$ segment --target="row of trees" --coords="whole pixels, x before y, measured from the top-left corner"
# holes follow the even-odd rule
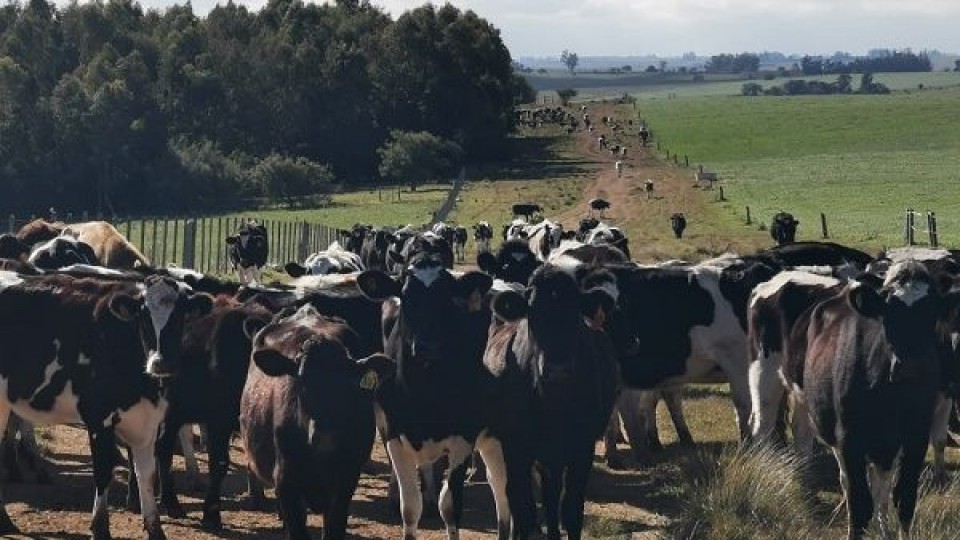
[[[873,57],[857,57],[847,61],[839,58],[835,59],[828,59],[806,56],[801,59],[800,68],[804,75],[839,74],[883,72],[928,72],[932,70],[932,64],[926,53],[916,54],[911,51],[894,51],[888,55]]]
[[[288,200],[329,189],[333,182],[401,180],[400,173],[382,168],[382,158],[397,141],[438,138],[451,155],[472,159],[500,155],[512,126],[514,100],[534,95],[528,84],[511,70],[511,59],[497,29],[471,11],[429,5],[408,11],[395,20],[366,0],[342,0],[322,5],[293,0],[272,0],[257,13],[230,2],[213,9],[206,18],[197,17],[189,4],[149,12],[129,0],[67,4],[59,9],[43,0],[0,6],[0,185],[5,186],[0,211],[33,211],[53,205],[64,210],[99,209],[106,213],[231,206],[244,198],[263,196]]]
[[[742,85],[742,95],[748,96],[771,95],[775,96],[788,95],[814,95],[859,93],[860,94],[886,94],[890,92],[889,88],[884,84],[875,82],[871,73],[864,73],[861,77],[860,84],[857,90],[853,89],[852,83],[853,79],[850,74],[840,74],[834,82],[820,81],[815,80],[811,81],[798,79],[790,80],[779,86],[772,86],[766,89],[760,84],[752,82]]]

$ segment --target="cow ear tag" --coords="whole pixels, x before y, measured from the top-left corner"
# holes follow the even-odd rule
[[[379,381],[378,376],[376,372],[372,370],[368,370],[362,377],[359,384],[360,388],[364,390],[371,391],[375,389]]]

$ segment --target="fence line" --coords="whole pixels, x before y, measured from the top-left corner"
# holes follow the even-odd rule
[[[148,258],[154,266],[161,267],[172,264],[210,274],[224,274],[232,271],[225,241],[226,236],[234,233],[247,218],[152,216],[104,219],[112,224]],[[299,220],[257,220],[267,228],[270,250],[267,263],[279,267],[291,261],[303,262],[310,254],[325,249],[331,243],[340,238],[340,230],[326,225]],[[7,232],[14,233],[34,218],[20,218],[11,214],[7,220]],[[75,222],[72,214],[65,214],[66,223]]]

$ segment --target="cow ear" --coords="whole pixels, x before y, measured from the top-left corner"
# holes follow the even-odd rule
[[[382,354],[375,354],[357,361],[361,369],[361,375],[359,383],[361,389],[368,391],[374,391],[392,374],[396,372],[396,363],[390,358]]]
[[[122,321],[130,322],[134,320],[142,305],[141,301],[127,294],[115,294],[108,300],[108,307],[112,314]]]
[[[399,296],[401,291],[399,283],[388,275],[381,271],[377,270],[367,270],[357,276],[357,285],[363,295],[369,299],[376,301],[383,301],[391,297]]]
[[[187,311],[196,316],[202,316],[207,314],[213,309],[214,299],[209,293],[194,293],[188,298],[187,305]]]
[[[480,269],[488,274],[493,275],[496,273],[496,257],[491,253],[487,251],[477,254],[477,264]]]
[[[272,377],[285,376],[297,376],[299,367],[297,363],[276,351],[272,349],[256,350],[252,357],[253,361],[261,371],[267,375]]]
[[[238,238],[235,236],[230,236],[225,239],[225,243],[228,244],[232,245],[237,243]]]
[[[493,298],[492,309],[495,315],[500,319],[508,322],[517,320],[526,316],[528,311],[528,305],[524,296],[517,292],[513,291],[502,291]]]
[[[252,340],[259,331],[267,325],[268,321],[264,318],[256,316],[251,316],[244,320],[243,325],[243,330],[245,335],[248,339]]]
[[[307,272],[306,268],[299,264],[295,262],[288,262],[284,267],[287,274],[294,278],[298,278],[304,276]]]
[[[857,312],[866,317],[879,317],[884,313],[885,307],[885,303],[876,290],[872,287],[868,285],[859,285],[848,288],[848,302]]]

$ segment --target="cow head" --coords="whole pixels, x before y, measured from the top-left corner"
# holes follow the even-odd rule
[[[178,370],[184,322],[188,315],[199,316],[207,313],[213,308],[213,300],[210,295],[203,293],[195,293],[186,286],[170,278],[153,275],[147,277],[136,296],[123,293],[114,293],[105,299],[106,307],[113,316],[121,321],[135,323],[139,329],[141,343],[147,359],[146,373],[159,378],[171,377]]]
[[[61,268],[76,264],[98,266],[100,262],[91,246],[72,237],[66,236],[60,236],[37,246],[30,255],[28,261],[38,268],[49,270]]]
[[[349,230],[341,230],[340,234],[344,239],[345,243],[344,245],[346,250],[357,254],[361,254],[362,247],[368,234],[372,230],[372,226],[363,224],[356,224]]]
[[[394,334],[388,340],[388,353],[403,363],[405,357],[423,365],[435,364],[461,357],[464,349],[470,349],[466,344],[475,338],[471,321],[478,316],[483,316],[483,297],[492,285],[492,278],[480,272],[469,272],[460,276],[451,275],[440,256],[430,253],[422,253],[415,256],[399,278],[393,278],[377,270],[362,272],[357,279],[358,286],[364,295],[373,301],[382,301],[392,297],[400,299],[399,319],[394,328]],[[486,326],[486,321],[479,326],[479,332],[485,335]]]
[[[0,237],[0,259],[5,259],[18,260],[25,263],[30,252],[30,247],[15,236],[10,234],[2,234]]]
[[[509,240],[502,245],[496,255],[489,252],[478,253],[477,260],[478,267],[487,274],[507,282],[527,284],[534,270],[540,266],[540,262],[531,250],[527,242],[522,240]]]

